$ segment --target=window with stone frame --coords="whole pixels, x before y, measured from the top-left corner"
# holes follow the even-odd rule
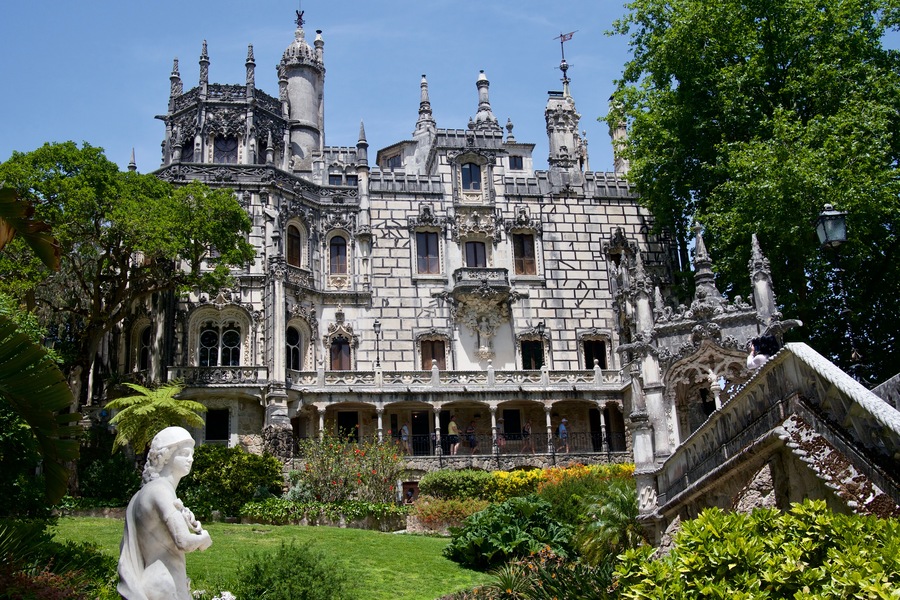
[[[337,235],[331,238],[329,245],[330,252],[329,269],[330,274],[334,275],[347,273],[347,242],[345,238],[339,235]]]
[[[357,186],[358,184],[358,176],[356,175],[346,175],[346,185],[351,186]]]
[[[544,346],[543,341],[532,339],[524,339],[520,341],[520,350],[522,361],[522,370],[540,370],[544,364]]]
[[[475,163],[466,163],[461,166],[461,172],[462,188],[465,190],[481,190],[481,166]]]
[[[344,371],[351,370],[352,366],[350,341],[346,338],[342,336],[336,336],[331,341],[329,350],[330,360],[330,369],[334,371]]]
[[[218,163],[233,164],[237,163],[238,153],[238,141],[236,137],[216,137],[214,141],[214,162]]]
[[[608,369],[607,347],[607,343],[605,339],[591,338],[586,338],[582,340],[582,345],[584,360],[584,369],[593,369],[596,360],[601,369]]]
[[[385,158],[383,162],[383,168],[390,170],[402,168],[402,158],[399,153]]]
[[[295,225],[289,225],[287,229],[287,264],[292,266],[301,267],[303,255],[302,249],[303,243],[303,238],[299,228]]]
[[[296,371],[302,370],[303,361],[302,344],[302,337],[299,330],[292,326],[287,328],[286,335],[286,365],[288,369]]]
[[[201,327],[199,339],[198,358],[198,365],[202,367],[227,366],[239,366],[240,362],[242,335],[240,330],[235,324],[217,325],[209,323]]]
[[[184,142],[182,147],[181,156],[181,162],[189,163],[194,162],[194,146],[193,139],[189,139]]]
[[[417,266],[416,270],[417,274],[441,274],[440,255],[440,238],[438,232],[434,231],[418,231],[416,234],[416,254]]]
[[[487,268],[486,244],[482,241],[468,241],[464,243],[465,253],[465,265],[469,268]]]
[[[329,185],[338,186],[343,185],[343,178],[341,173],[332,173],[328,175],[329,181],[328,180]]]
[[[524,170],[524,161],[522,156],[511,155],[509,158],[509,166],[510,170]]]
[[[439,370],[446,370],[446,343],[444,339],[424,339],[420,341],[420,348],[421,364],[422,370],[428,370],[432,369],[432,365],[436,364]]]
[[[514,272],[517,275],[537,275],[537,263],[535,253],[535,242],[534,235],[529,233],[512,233]]]
[[[151,326],[148,325],[141,330],[138,340],[137,357],[137,367],[139,371],[145,371],[150,368],[151,358],[151,352],[152,330]]]

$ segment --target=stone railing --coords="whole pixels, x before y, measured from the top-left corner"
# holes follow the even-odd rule
[[[781,426],[790,415],[799,414],[812,423],[818,433],[835,445],[842,445],[859,459],[855,467],[875,481],[884,481],[889,488],[897,484],[887,475],[900,473],[900,413],[805,344],[792,342],[762,367],[759,372],[678,447],[657,472],[658,507],[664,505]]]
[[[180,379],[188,386],[224,385],[258,385],[265,384],[268,380],[268,369],[263,366],[237,366],[233,367],[218,366],[214,367],[168,367],[168,380]]]
[[[379,369],[372,371],[288,371],[288,386],[314,391],[340,386],[378,390],[406,390],[411,388],[438,389],[460,389],[464,387],[470,391],[480,388],[485,390],[500,389],[576,389],[580,387],[587,389],[621,389],[626,381],[621,371],[596,368],[592,370],[568,370],[564,371],[532,370],[496,371],[490,367],[483,371],[454,371],[433,369],[429,371],[383,371]]]

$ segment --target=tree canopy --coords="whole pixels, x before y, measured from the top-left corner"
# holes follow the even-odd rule
[[[900,370],[900,355],[892,352],[900,322],[900,247],[898,243],[900,126],[900,54],[883,46],[884,32],[897,29],[900,5],[896,0],[634,0],[627,5],[630,12],[615,24],[615,32],[629,36],[632,55],[614,94],[609,122],[627,122],[628,139],[618,151],[631,162],[630,180],[656,218],[656,227],[670,231],[679,244],[680,268],[686,270],[690,226],[696,221],[705,226],[705,240],[716,264],[719,287],[725,294],[747,293],[751,233],[757,233],[770,262],[779,303],[785,316],[802,319],[811,342],[845,368],[852,367],[851,344],[862,352],[864,366],[856,374],[872,379],[885,378]],[[813,224],[826,203],[847,212],[849,240],[834,252],[820,249]]]
[[[252,224],[230,189],[212,189],[196,181],[177,189],[152,175],[121,171],[96,147],[68,142],[49,144],[28,153],[17,152],[0,166],[0,180],[33,206],[35,218],[50,225],[61,249],[60,269],[56,272],[49,271],[20,236],[8,243],[0,261],[0,288],[35,306],[50,330],[50,335],[63,350],[76,398],[80,399],[81,375],[88,372],[104,335],[125,318],[136,302],[158,293],[198,288],[212,291],[228,282],[229,268],[252,262],[255,251],[245,238]]]

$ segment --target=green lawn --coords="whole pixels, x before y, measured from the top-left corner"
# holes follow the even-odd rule
[[[194,589],[225,590],[237,571],[238,564],[249,554],[277,548],[283,542],[310,543],[325,554],[345,564],[351,580],[356,587],[356,597],[363,599],[382,599],[433,600],[445,594],[486,582],[489,578],[485,574],[465,569],[444,558],[441,553],[449,539],[326,527],[243,525],[213,523],[206,526],[213,540],[213,546],[208,551],[191,553],[187,558],[187,570]],[[79,518],[60,518],[56,538],[93,542],[117,558],[123,527],[121,519]]]

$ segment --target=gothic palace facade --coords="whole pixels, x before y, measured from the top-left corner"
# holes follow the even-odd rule
[[[254,223],[250,237],[258,252],[254,263],[235,273],[235,285],[216,294],[153,299],[124,324],[118,346],[118,370],[148,380],[182,379],[186,396],[209,407],[200,441],[289,454],[290,438],[314,436],[324,428],[387,438],[409,423],[414,454],[448,453],[448,422],[453,414],[461,432],[474,422],[481,454],[490,454],[498,431],[505,433],[507,454],[531,445],[539,454],[562,442],[554,434],[565,417],[573,452],[628,452],[648,414],[657,452],[664,454],[703,417],[676,415],[676,405],[693,403],[697,386],[711,386],[705,370],[698,369],[664,395],[661,368],[699,350],[701,340],[690,338],[697,322],[689,306],[663,310],[663,294],[670,279],[666,247],[650,235],[651,219],[628,188],[621,160],[613,172],[592,172],[563,60],[563,91],[549,93],[544,115],[549,143],[548,170],[534,170],[531,143],[516,141],[511,122],[501,126],[491,108],[488,77],[482,72],[475,81],[474,117],[460,129],[439,129],[432,113],[426,77],[421,78],[419,109],[413,136],[371,153],[362,124],[355,145],[326,146],[324,132],[324,41],[319,31],[310,46],[301,22],[277,67],[280,88],[275,96],[256,89],[253,48],[249,47],[244,85],[209,84],[209,56],[203,43],[199,85],[185,92],[176,61],[173,69],[159,177],[177,184],[195,180],[233,189]],[[725,338],[732,350],[760,331],[761,314],[738,298],[735,305],[712,307],[704,319],[724,318],[721,330],[739,326],[740,334]],[[669,337],[673,350],[647,353],[642,335],[664,320],[659,338]],[[642,401],[632,407],[635,376]],[[734,349],[732,364],[746,355]],[[521,434],[530,423],[531,442]]]

